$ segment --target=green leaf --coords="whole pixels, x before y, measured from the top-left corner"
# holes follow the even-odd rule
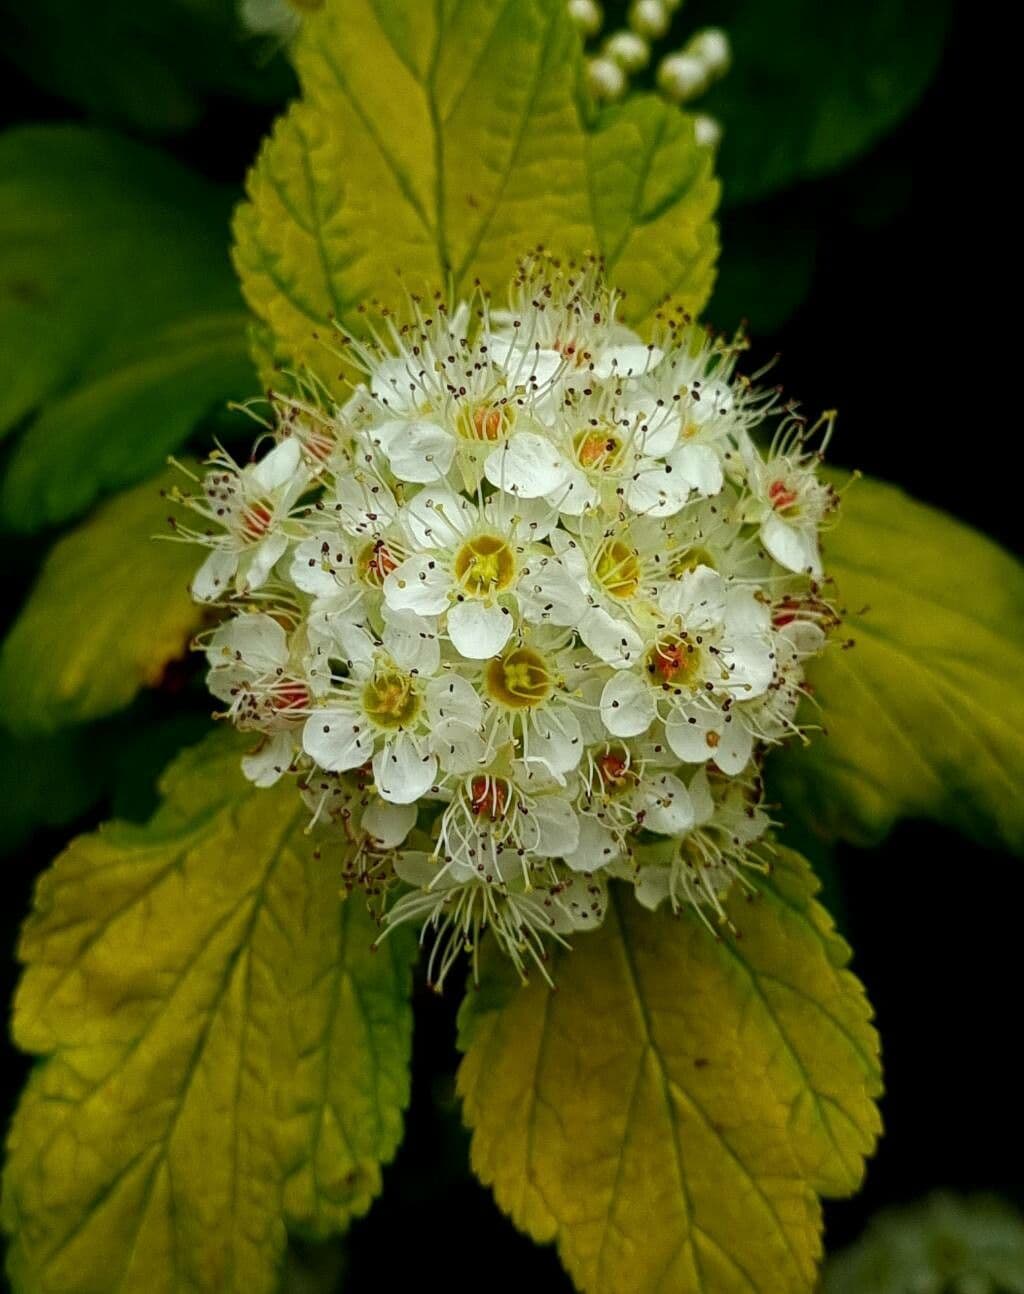
[[[188,589],[202,552],[192,544],[155,539],[159,532],[167,536],[167,504],[160,492],[182,478],[175,468],[162,474],[107,502],[91,519],[58,541],[48,556],[33,591],[0,650],[0,721],[16,732],[39,733],[105,716],[127,705],[142,687],[158,685],[169,662],[181,657],[203,614]]]
[[[855,1190],[881,1127],[874,1101],[880,1090],[878,1043],[862,988],[845,968],[850,952],[813,896],[817,882],[800,856],[781,850],[776,875],[751,906],[735,895],[730,908],[743,939],[716,940],[691,912],[679,919],[642,910],[625,887],[614,890],[606,923],[551,966],[557,992],[538,981],[519,991],[503,966],[462,1006],[460,1044],[466,1052],[458,1079],[472,1131],[472,1166],[516,1223],[538,1241],[556,1240],[567,1271],[585,1294],[732,1294],[810,1294],[820,1251],[820,1207],[815,1193],[844,1194]]]
[[[244,31],[237,15],[237,0],[149,0],[143,5],[126,5],[123,0],[33,0],[28,6],[19,0],[2,0],[0,12],[4,33],[3,55],[40,85],[100,118],[156,133],[182,131],[198,125],[208,96],[236,97],[263,102],[283,101],[293,89],[287,65],[269,41],[255,39]]]
[[[155,470],[211,407],[251,391],[254,375],[246,355],[245,317],[225,246],[229,196],[155,151],[99,131],[64,126],[18,128],[0,136],[0,342],[5,358],[5,382],[0,394],[0,432],[37,413],[14,452],[0,500],[3,516],[12,527],[31,530],[83,512],[100,493],[132,483]]]
[[[932,817],[985,841],[996,837],[1012,848],[1024,849],[1024,695],[1018,682],[1024,674],[1024,567],[991,541],[966,526],[881,482],[859,479],[844,495],[839,524],[827,537],[826,564],[846,612],[844,629],[856,643],[851,650],[830,649],[808,669],[818,705],[803,716],[826,727],[806,748],[790,747],[771,757],[773,793],[783,803],[786,817],[802,816],[820,834],[865,843],[879,840],[899,817]]]
[[[379,1184],[380,1164],[395,1152],[408,1093],[410,938],[369,951],[376,929],[362,904],[338,899],[339,844],[316,849],[305,831],[308,815],[290,778],[269,791],[252,789],[238,771],[239,742],[219,735],[177,760],[165,778],[165,803],[146,827],[115,823],[75,842],[42,878],[18,951],[27,966],[15,1000],[13,1033],[19,1047],[47,1058],[33,1073],[11,1126],[2,1218],[12,1240],[7,1263],[16,1294],[169,1294],[186,1289],[202,1294],[267,1294],[276,1289],[285,1240],[284,1221],[336,1227],[365,1208]]]
[[[955,1294],[1024,1294],[1024,1225],[1014,1208],[990,1196],[961,1199],[939,1193],[909,1208],[889,1211],[872,1220],[864,1236],[857,1243],[828,1262],[822,1294],[906,1294],[910,1291],[931,1291]]]
[[[734,57],[728,73],[699,106],[722,121],[725,131],[719,162],[726,203],[748,202],[801,180],[832,172],[872,146],[913,108],[936,72],[951,22],[952,0],[867,0],[863,3],[820,4],[817,0],[708,0],[685,7],[686,29],[707,23],[726,28]]]
[[[76,731],[42,738],[16,740],[5,734],[0,744],[0,802],[4,805],[0,821],[0,858],[12,854],[39,828],[62,826],[78,817],[99,799],[108,778],[111,753],[104,742],[97,741],[95,733]]]
[[[237,213],[235,258],[248,302],[276,339],[281,356],[312,365],[330,383],[339,366],[329,348],[331,319],[357,327],[359,306],[374,299],[400,306],[406,290],[444,288],[466,294],[477,277],[489,288],[504,290],[519,256],[538,243],[563,253],[599,252],[605,257],[610,277],[627,294],[626,317],[639,322],[669,295],[696,313],[709,295],[718,243],[711,217],[718,195],[707,151],[696,148],[691,119],[653,96],[591,116],[581,91],[581,46],[562,0],[464,0],[460,4],[432,5],[413,0],[331,0],[305,21],[294,54],[304,97],[277,125],[248,181],[249,200]]]

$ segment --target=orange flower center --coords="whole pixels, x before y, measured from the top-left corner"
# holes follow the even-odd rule
[[[783,480],[779,479],[771,483],[768,491],[768,495],[773,507],[777,511],[784,511],[793,505],[797,499],[797,492],[790,488]]]
[[[508,803],[508,788],[504,782],[487,776],[474,777],[470,785],[470,810],[475,816],[484,818],[490,821],[496,821],[504,817]]]
[[[273,707],[279,711],[304,709],[309,706],[311,699],[310,691],[305,684],[297,680],[289,680],[277,686],[274,690],[272,698]]]
[[[242,531],[245,537],[254,542],[259,541],[267,532],[273,519],[272,507],[266,501],[256,501],[246,506],[243,510],[241,520]]]

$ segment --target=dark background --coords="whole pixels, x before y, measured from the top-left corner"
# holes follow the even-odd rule
[[[765,229],[814,226],[820,238],[809,293],[785,325],[754,338],[753,364],[781,352],[774,376],[811,411],[838,406],[840,414],[832,458],[891,480],[1013,546],[1019,534],[1014,328],[1004,330],[991,311],[1011,268],[994,222],[998,206],[990,165],[998,140],[998,116],[986,107],[996,29],[979,5],[959,4],[941,71],[915,111],[869,155],[837,177],[799,186],[758,206]],[[829,896],[840,926],[856,950],[854,964],[876,1007],[886,1066],[885,1136],[857,1198],[825,1205],[829,1250],[853,1241],[878,1209],[919,1198],[934,1188],[995,1191],[1024,1207],[1021,1161],[1020,941],[1024,878],[1019,859],[988,851],[944,829],[905,823],[876,851],[839,848]],[[453,1096],[455,981],[443,1000],[417,988],[414,1091],[406,1139],[374,1210],[349,1232],[347,1291],[406,1287],[412,1271],[452,1293],[514,1290],[569,1291],[554,1254],[520,1237],[468,1174],[466,1142]],[[166,145],[183,160],[217,180],[238,184],[274,112],[213,99],[199,127]],[[36,875],[68,838],[63,831],[41,834],[3,866],[0,912],[0,994],[8,1001],[17,977],[12,948]],[[75,110],[8,73],[9,121],[74,118]],[[189,680],[140,704],[157,717],[205,709],[198,684]],[[5,1043],[0,1098],[5,1116],[11,1110],[30,1062]],[[136,768],[127,798],[144,806],[160,759]],[[28,584],[38,556],[13,547],[12,579]],[[112,808],[109,799],[76,828],[89,827]],[[729,256],[729,217],[722,237]]]

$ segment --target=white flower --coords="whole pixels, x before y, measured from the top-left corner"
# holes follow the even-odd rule
[[[595,264],[562,267],[540,255],[525,262],[503,310],[482,294],[449,310],[438,302],[413,304],[408,324],[387,315],[341,342],[360,382],[338,406],[309,384],[271,396],[271,451],[244,468],[220,451],[191,506],[202,524],[179,533],[212,549],[195,580],[195,596],[220,604],[229,618],[201,636],[211,687],[231,722],[257,737],[242,766],[259,786],[292,774],[326,845],[338,852],[339,886],[364,889],[385,931],[415,919],[434,940],[428,976],[440,984],[464,947],[475,957],[487,929],[520,970],[545,969],[546,948],[601,923],[609,878],[634,880],[641,903],[690,904],[723,920],[728,889],[765,858],[758,771],[765,749],[800,732],[805,662],[820,651],[837,617],[822,597],[819,529],[837,499],[822,481],[804,424],[735,374],[741,346],[719,342],[679,315],[666,314],[650,338],[626,328]]]
[[[446,614],[446,634],[460,655],[473,660],[483,660],[501,653],[517,625],[518,593],[523,592],[522,614],[531,621],[570,625],[581,609],[578,595],[551,555],[545,555],[537,545],[549,533],[555,517],[545,505],[527,503],[496,495],[478,505],[450,490],[426,487],[401,511],[398,520],[413,552],[383,580],[384,599],[390,608],[425,615]]]
[[[556,926],[556,914],[550,910],[545,890],[523,888],[521,884],[505,885],[474,877],[463,881],[425,853],[409,851],[394,863],[397,875],[410,889],[387,913],[385,934],[407,921],[424,920],[423,932],[435,935],[427,968],[427,983],[440,990],[451,967],[463,950],[469,950],[476,971],[481,935],[489,929],[522,975],[529,959],[545,975],[546,938],[553,937],[564,943]]]
[[[749,441],[744,447],[745,477],[748,493],[744,506],[745,519],[757,523],[765,549],[775,561],[788,570],[820,578],[823,573],[818,538],[819,528],[824,517],[836,507],[837,499],[833,488],[818,478],[815,471],[819,455],[809,453],[803,448],[808,435],[800,423],[784,430],[772,452],[765,460]]]
[[[636,896],[643,906],[655,910],[667,897],[674,911],[686,902],[700,909],[710,907],[721,921],[727,920],[722,902],[737,879],[744,881],[743,869],[767,870],[764,856],[751,848],[765,833],[769,820],[760,806],[761,788],[759,781],[711,780],[702,768],[691,779],[689,790],[695,817],[690,828],[665,847],[655,846],[650,855],[660,854],[659,862],[640,865],[636,880]]]
[[[282,441],[260,461],[240,469],[226,454],[219,455],[217,469],[207,474],[203,483],[203,501],[194,503],[195,511],[224,530],[196,538],[213,548],[194,579],[191,592],[198,601],[214,601],[232,591],[232,583],[240,591],[259,589],[287,548],[289,539],[283,525],[310,480],[302,462],[299,444],[291,439]]]
[[[375,783],[382,798],[396,804],[410,804],[421,798],[431,787],[438,769],[437,757],[430,750],[424,722],[426,715],[422,683],[414,674],[401,668],[387,652],[377,648],[366,631],[354,626],[342,635],[347,654],[347,677],[337,680],[331,692],[306,720],[302,735],[303,750],[324,770],[340,773],[371,762]]]
[[[565,862],[573,871],[595,872],[614,863],[627,852],[629,835],[639,829],[672,836],[688,829],[694,822],[694,813],[687,788],[679,778],[666,770],[664,752],[651,745],[635,750],[624,742],[602,741],[588,748],[581,770],[581,794],[578,806],[580,821],[580,845],[575,853],[564,857]]]

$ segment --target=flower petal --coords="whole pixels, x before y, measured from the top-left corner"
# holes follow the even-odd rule
[[[617,620],[601,607],[590,607],[578,622],[578,632],[584,643],[602,660],[618,671],[636,664],[643,650],[643,642],[634,629],[625,620]]]
[[[478,731],[482,723],[483,707],[479,694],[469,681],[455,674],[432,679],[426,686],[426,708],[431,727],[448,722],[460,724],[473,731]]]
[[[427,554],[413,554],[387,575],[383,585],[383,593],[388,606],[397,611],[408,610],[426,616],[439,614],[448,607],[451,582],[449,574],[443,566]]]
[[[289,568],[289,577],[298,588],[315,596],[330,596],[339,590],[338,572],[346,568],[349,560],[342,548],[337,533],[320,532],[299,543],[293,551]]]
[[[676,836],[690,829],[694,822],[694,811],[687,787],[673,774],[663,774],[646,785],[644,827],[649,830],[663,835]]]
[[[375,841],[380,848],[387,849],[395,848],[401,844],[416,823],[417,815],[417,808],[415,804],[394,804],[378,798],[372,801],[364,811],[362,817],[362,827]]]
[[[202,564],[192,581],[191,590],[193,596],[196,600],[204,602],[214,601],[228,593],[240,559],[237,553],[223,548],[214,548]]]
[[[718,745],[712,752],[714,762],[723,773],[734,777],[745,768],[751,757],[753,746],[752,731],[734,714],[723,724]]]
[[[325,771],[344,771],[363,765],[372,753],[374,742],[372,733],[361,716],[355,710],[329,709],[317,710],[307,721],[302,732],[302,748]]]
[[[382,747],[373,757],[373,768],[375,784],[381,797],[394,804],[412,804],[421,798],[432,786],[437,773],[437,758],[431,754],[423,755],[415,739],[409,733],[400,733]]]
[[[603,877],[576,875],[559,890],[556,901],[555,922],[556,931],[567,934],[576,931],[597,929],[602,923],[607,910],[607,888]]]
[[[290,766],[294,750],[294,740],[291,732],[281,732],[267,738],[254,750],[243,757],[241,764],[244,775],[259,788],[266,788],[274,785]]]
[[[622,853],[620,842],[615,834],[591,813],[580,813],[579,818],[579,838],[576,850],[561,856],[568,867],[577,872],[593,873],[616,860]]]
[[[563,775],[578,767],[582,752],[582,738],[579,723],[571,712],[564,708],[556,715],[549,710],[540,710],[535,715],[527,736],[523,757],[528,766],[537,763],[544,765],[561,782]]]
[[[822,575],[822,568],[816,530],[812,528],[804,529],[788,523],[773,512],[761,523],[760,534],[767,551],[780,565],[794,572],[809,572],[818,578]]]
[[[608,731],[613,735],[623,737],[635,736],[645,732],[656,716],[655,705],[649,688],[644,680],[631,673],[619,672],[608,681],[603,690],[600,703],[601,717]]]
[[[697,492],[706,496],[713,496],[720,492],[724,483],[723,469],[720,457],[710,446],[699,444],[685,444],[671,454],[668,460],[676,472]]]
[[[635,888],[635,894],[638,901],[642,906],[652,911],[656,910],[669,894],[670,867],[655,865],[640,868]]]
[[[401,669],[427,675],[435,674],[440,664],[440,646],[437,634],[436,621],[406,609],[396,609],[385,604],[382,609],[384,624],[382,636],[383,646]]]
[[[485,476],[491,484],[504,491],[527,499],[552,496],[569,480],[569,465],[548,438],[531,432],[516,432],[505,445],[489,454],[484,465]]]
[[[245,568],[244,586],[248,591],[260,588],[265,582],[273,568],[289,546],[287,536],[279,532],[272,532],[265,537],[251,554],[250,559]]]
[[[689,716],[676,712],[666,721],[665,730],[668,743],[674,754],[681,760],[688,763],[703,763],[715,753],[713,746],[707,740],[709,733],[717,735],[721,726],[721,716],[713,711],[696,710]]]
[[[259,462],[246,469],[249,483],[261,494],[272,494],[282,486],[291,481],[298,471],[301,461],[301,445],[296,438],[290,437],[277,445]]]
[[[628,506],[635,512],[648,516],[668,517],[676,514],[682,509],[690,494],[690,485],[679,473],[673,473],[670,465],[660,465],[642,468],[629,480],[625,483],[623,496]]]
[[[659,594],[659,605],[666,614],[680,617],[686,629],[692,632],[719,624],[724,616],[726,608],[726,591],[721,575],[703,564],[677,578],[666,582]]]
[[[270,675],[287,663],[289,652],[287,635],[283,627],[270,616],[260,613],[242,613],[222,623],[211,636],[206,654],[211,667],[231,663],[239,663],[250,668],[255,676]]]
[[[537,797],[529,811],[530,819],[537,832],[534,844],[534,851],[538,856],[556,858],[572,853],[577,849],[579,841],[579,823],[575,812],[567,800],[559,797],[545,795]]]
[[[416,547],[424,550],[453,548],[460,544],[464,536],[476,523],[479,511],[472,502],[458,495],[445,486],[423,488],[401,511],[400,519]]]
[[[474,600],[466,600],[451,607],[447,617],[447,629],[449,638],[458,652],[467,659],[484,660],[499,654],[506,644],[514,629],[514,618],[509,612],[496,604],[487,604]]]
[[[557,558],[541,558],[534,562],[524,571],[517,588],[517,598],[522,615],[533,624],[547,623],[562,626],[576,625],[586,611],[587,603],[577,581]]]
[[[455,455],[456,443],[453,434],[439,424],[426,420],[396,420],[382,425],[373,430],[373,439],[379,442],[393,472],[401,481],[429,484],[442,480],[449,470]]]

